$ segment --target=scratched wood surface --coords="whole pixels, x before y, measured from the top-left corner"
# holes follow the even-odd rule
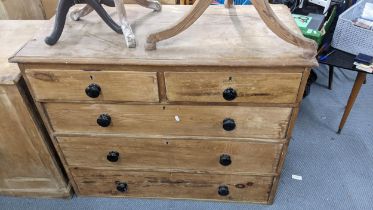
[[[99,170],[75,168],[71,170],[74,176],[78,186],[79,194],[87,196],[102,196],[125,197],[158,197],[186,199],[207,199],[227,201],[242,201],[249,202],[266,203],[268,199],[273,177],[269,176],[252,176],[201,174],[173,172],[156,172],[136,171],[114,170]],[[116,189],[116,182],[126,182],[128,185],[128,191],[125,193],[118,192]],[[220,185],[226,185],[229,189],[229,196],[220,196],[217,192]]]
[[[237,93],[237,98],[231,101],[232,102],[270,103],[295,103],[302,75],[301,73],[235,73],[231,72],[219,73],[215,72],[211,73],[203,72],[165,72],[165,81],[167,98],[171,101],[183,101],[206,102],[227,102],[223,97],[224,90],[228,88],[233,88]]]
[[[190,139],[155,139],[133,138],[107,138],[103,139],[100,137],[58,137],[57,140],[69,167],[111,168],[114,169],[149,169],[156,170],[177,169],[209,173],[218,171],[226,173],[237,173],[241,172],[245,173],[262,174],[274,174],[276,171],[280,153],[282,149],[282,144],[276,144],[249,142],[192,140]],[[228,166],[224,166],[219,163],[220,156],[224,154],[230,155],[232,163]],[[107,160],[107,154],[112,151],[119,152],[119,160],[116,162],[111,162]]]
[[[91,72],[80,70],[35,70],[31,69],[26,71],[26,74],[29,80],[33,85],[32,86],[36,100],[49,99],[61,100],[102,101],[132,101],[155,102],[159,102],[157,77],[155,72],[122,72],[118,71],[114,72],[108,71],[89,71]],[[96,84],[100,86],[101,90],[100,96],[94,99],[87,96],[85,90],[89,84]]]
[[[38,38],[28,43],[12,60],[17,62],[74,63],[97,64],[132,64],[177,65],[205,65],[228,66],[312,66],[317,65],[316,60],[303,58],[304,50],[294,46],[280,39],[268,29],[252,6],[237,6],[233,9],[228,10],[222,6],[210,6],[207,10],[188,30],[173,38],[158,43],[156,51],[148,52],[144,50],[147,35],[170,25],[180,18],[189,10],[191,6],[177,5],[165,5],[160,13],[154,13],[145,8],[134,5],[127,5],[128,19],[132,21],[132,26],[138,41],[136,49],[129,49],[125,47],[121,35],[112,32],[96,14],[92,13],[81,21],[75,22],[67,19],[67,24],[59,42],[53,46],[48,46],[44,43],[44,39],[51,29],[51,25],[46,27]],[[273,5],[273,9],[279,17],[294,33],[301,34],[286,6]],[[111,15],[115,13],[113,9],[109,9]]]
[[[111,104],[84,104],[62,103],[46,103],[45,107],[54,130],[58,133],[70,133],[91,134],[95,133],[112,134],[153,135],[168,135],[226,137],[239,137],[270,138],[281,139],[285,137],[292,108],[268,107],[236,107],[212,106],[183,106],[171,105],[167,106],[155,105],[133,105]],[[109,114],[111,117],[111,123],[109,127],[100,127],[97,123],[97,118],[102,114]],[[224,118],[230,118],[235,121],[236,127],[233,131],[226,131],[222,128]]]

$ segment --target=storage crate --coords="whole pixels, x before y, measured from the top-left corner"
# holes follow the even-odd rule
[[[361,0],[353,6],[340,15],[337,24],[333,37],[332,46],[337,49],[350,53],[355,54],[362,53],[373,56],[373,30],[365,29],[354,25],[352,21],[360,17],[361,17],[364,7],[366,3],[373,3],[373,0]]]

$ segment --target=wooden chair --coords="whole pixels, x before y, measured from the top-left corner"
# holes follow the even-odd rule
[[[310,58],[315,56],[315,52],[317,48],[317,44],[313,41],[302,36],[288,29],[288,27],[281,22],[272,9],[269,4],[268,0],[251,0],[252,3],[258,12],[260,16],[268,27],[273,32],[282,39],[287,42],[305,49],[304,56]],[[193,24],[204,12],[213,1],[214,0],[196,0],[188,14],[187,14],[180,20],[174,25],[170,27],[155,33],[151,34],[147,37],[147,41],[146,50],[155,50],[157,42],[173,37],[185,30]],[[225,0],[225,7],[229,9],[233,7],[233,0]]]

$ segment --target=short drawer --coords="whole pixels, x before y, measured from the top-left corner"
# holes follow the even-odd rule
[[[165,78],[167,97],[169,101],[218,102],[236,102],[259,103],[282,103],[286,104],[291,103],[295,103],[298,93],[302,76],[302,73],[253,73],[215,72],[211,73],[207,72],[165,72]]]
[[[226,175],[204,174],[197,174],[177,172],[156,172],[138,171],[106,170],[80,169],[72,168],[71,172],[78,188],[79,195],[90,196],[138,197],[159,198],[194,199],[203,199],[250,202],[267,203],[273,180],[273,177],[254,176],[242,175]]]
[[[58,137],[57,139],[66,161],[69,166],[97,168],[102,167],[109,167],[117,169],[141,168],[146,169],[176,169],[194,171],[205,171],[209,172],[214,171],[229,172],[248,172],[257,174],[266,173],[276,173],[278,162],[282,148],[282,144],[277,144],[246,142],[204,140],[156,139],[124,138],[96,137]]]
[[[270,138],[277,139],[285,138],[292,109],[283,107],[251,107],[211,106],[187,106],[171,105],[167,106],[157,105],[134,105],[112,104],[85,104],[63,103],[46,103],[45,107],[50,119],[54,131],[58,133],[68,133],[72,132],[86,134],[102,133],[139,135],[184,136],[238,137]]]
[[[61,100],[84,101],[129,101],[152,102],[159,102],[158,91],[157,77],[155,72],[135,72],[113,71],[94,71],[72,70],[40,70],[30,69],[25,71],[36,99],[39,100]]]

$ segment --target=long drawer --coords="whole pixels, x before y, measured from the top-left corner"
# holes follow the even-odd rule
[[[206,174],[197,174],[174,172],[157,172],[135,171],[111,170],[100,170],[71,168],[71,171],[78,188],[79,195],[92,196],[138,197],[169,198],[190,199],[188,198],[199,199],[205,199],[267,203],[273,180],[273,177],[257,176],[222,175]]]
[[[239,102],[262,103],[295,103],[298,94],[302,73],[249,73],[227,72],[165,72],[165,80],[167,92],[167,96],[170,101],[214,102]]]
[[[176,169],[203,172],[217,171],[230,173],[237,172],[248,172],[256,174],[267,173],[276,173],[278,162],[283,144],[258,143],[250,142],[224,141],[202,140],[145,139],[135,138],[129,139],[125,138],[91,137],[58,137],[57,140],[67,162],[69,166],[97,168],[100,167],[108,167],[118,169],[140,168],[145,169]]]
[[[100,133],[142,135],[157,135],[198,136],[227,137],[245,137],[281,139],[285,137],[292,108],[270,107],[263,107],[199,106],[184,106],[172,105],[168,106],[156,105],[134,105],[112,104],[90,104],[56,103],[46,103],[45,107],[50,119],[53,129],[57,132],[70,132],[88,134]]]
[[[129,101],[152,102],[158,102],[158,86],[156,72],[135,72],[113,71],[94,71],[72,70],[43,70],[29,69],[25,72],[37,100],[60,100],[99,101]]]

